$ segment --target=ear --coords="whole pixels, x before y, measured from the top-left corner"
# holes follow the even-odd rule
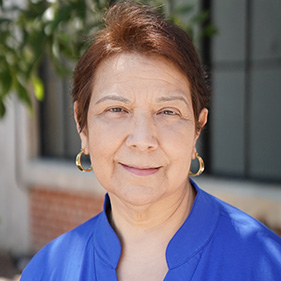
[[[200,113],[199,115],[200,131],[199,130],[198,135],[200,135],[201,131],[206,124],[207,123],[208,115],[208,110],[207,108],[203,108]]]
[[[206,125],[208,117],[208,110],[207,108],[203,108],[200,113],[199,116],[200,130],[197,132],[196,133],[195,139],[194,146],[192,154],[192,159],[196,158],[195,157],[196,152],[197,152],[196,148],[196,144],[199,137],[204,126]]]
[[[89,154],[89,150],[88,135],[87,128],[83,128],[82,132],[79,124],[77,116],[78,114],[78,105],[77,101],[75,102],[74,103],[74,115],[76,126],[77,131],[80,137],[81,143],[81,148],[84,149],[85,154]]]

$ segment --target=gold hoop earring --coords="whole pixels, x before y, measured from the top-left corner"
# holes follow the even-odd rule
[[[89,172],[93,170],[92,166],[90,166],[90,167],[86,169],[82,166],[81,161],[81,157],[84,152],[84,149],[80,149],[82,150],[77,154],[75,163],[79,170],[87,172]]]
[[[189,176],[193,177],[195,176],[199,176],[204,171],[205,167],[203,159],[197,154],[199,153],[196,153],[195,156],[198,160],[199,162],[199,168],[197,172],[196,173],[192,173],[190,170],[189,175]]]

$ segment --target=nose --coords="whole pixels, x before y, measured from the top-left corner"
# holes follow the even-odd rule
[[[139,149],[141,151],[152,151],[158,148],[158,143],[156,135],[156,127],[152,116],[148,116],[148,114],[137,114],[139,115],[135,115],[132,119],[131,125],[130,132],[126,140],[126,145],[130,147]]]

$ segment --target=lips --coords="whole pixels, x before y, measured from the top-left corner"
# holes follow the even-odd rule
[[[123,168],[125,169],[129,172],[135,175],[140,176],[149,176],[155,174],[161,168],[159,167],[142,167],[127,165],[120,163]]]

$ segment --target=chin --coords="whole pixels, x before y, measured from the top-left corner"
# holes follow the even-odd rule
[[[116,197],[121,200],[134,206],[142,206],[146,205],[160,201],[163,196],[163,194],[159,193],[159,190],[156,191],[151,188],[147,187],[139,186],[133,186],[135,187],[131,187],[126,190],[119,190],[118,193],[114,193]]]

